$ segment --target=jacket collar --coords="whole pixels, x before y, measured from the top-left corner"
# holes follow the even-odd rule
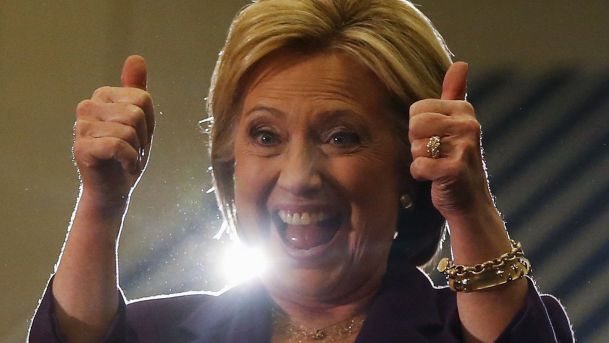
[[[429,278],[415,266],[395,265],[389,267],[382,284],[369,310],[368,316],[357,338],[356,343],[371,342],[400,342],[406,339],[410,342],[429,342],[431,337],[460,337],[460,328],[454,295],[446,289],[436,289]],[[209,301],[203,303],[182,323],[182,327],[191,333],[192,342],[270,342],[271,332],[271,300],[261,283],[253,281],[229,290],[217,297],[210,297]]]

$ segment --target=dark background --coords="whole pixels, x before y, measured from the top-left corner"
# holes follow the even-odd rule
[[[129,298],[188,290],[217,290],[225,284],[217,265],[226,242],[211,239],[220,227],[212,194],[206,193],[210,186],[205,135],[200,132],[197,121],[205,116],[203,106],[213,65],[232,16],[246,1],[148,1],[128,0],[88,1],[32,1],[0,0],[0,188],[3,199],[0,203],[0,309],[0,342],[23,342],[28,323],[59,254],[78,190],[78,179],[70,156],[74,106],[100,85],[117,85],[122,59],[133,52],[146,56],[150,66],[149,85],[157,110],[157,129],[150,165],[132,200],[120,247],[121,283]],[[457,58],[471,63],[470,96],[482,122],[491,184],[513,237],[523,242],[541,290],[555,294],[565,304],[581,341],[600,342],[609,335],[609,277],[609,106],[609,26],[609,3],[605,1],[429,1],[419,0],[421,10],[431,17]]]

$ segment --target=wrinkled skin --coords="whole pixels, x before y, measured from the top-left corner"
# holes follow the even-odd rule
[[[240,236],[252,244],[262,244],[275,263],[266,280],[267,286],[277,296],[307,303],[348,301],[374,291],[383,275],[395,228],[399,193],[411,179],[406,168],[398,170],[399,161],[408,159],[408,151],[393,132],[393,110],[380,82],[358,62],[342,54],[324,53],[308,56],[287,53],[273,56],[257,69],[244,98],[242,111],[235,133],[235,192]],[[280,237],[277,221],[273,219],[279,209],[314,212],[320,208],[341,218],[340,227],[331,245],[314,259],[294,258],[285,248]]]

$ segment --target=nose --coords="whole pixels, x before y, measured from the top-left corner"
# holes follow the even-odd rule
[[[279,187],[287,191],[295,196],[305,197],[316,193],[321,189],[322,181],[320,173],[320,165],[322,162],[322,157],[313,144],[302,140],[292,140],[288,149],[284,154],[279,177],[277,182]]]

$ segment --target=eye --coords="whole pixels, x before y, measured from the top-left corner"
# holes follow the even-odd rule
[[[356,133],[347,131],[340,131],[331,134],[328,143],[339,147],[343,147],[348,148],[356,146],[361,144],[360,136]]]
[[[263,146],[273,146],[279,143],[279,138],[277,134],[267,128],[255,128],[251,130],[250,135],[257,144]]]

